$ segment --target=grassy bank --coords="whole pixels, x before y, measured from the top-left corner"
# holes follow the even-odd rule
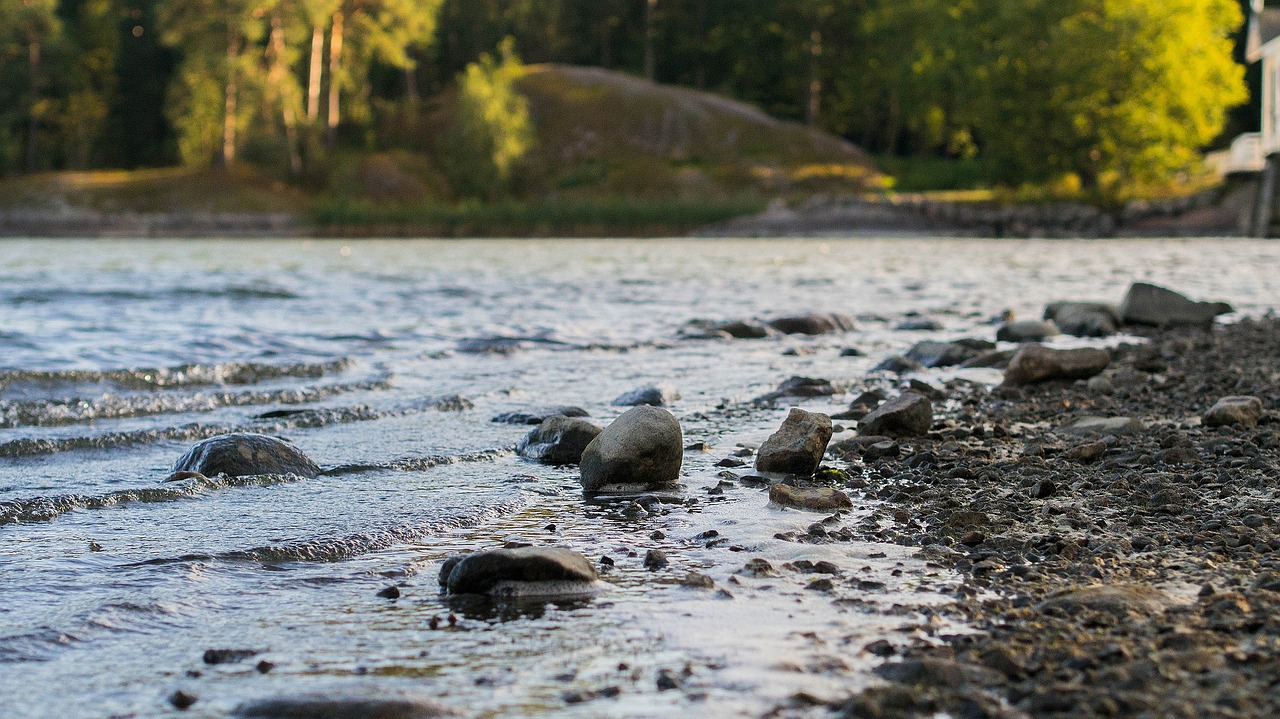
[[[320,235],[335,236],[537,237],[654,236],[685,234],[702,226],[761,211],[764,207],[763,200],[745,198],[725,201],[599,199],[556,202],[528,202],[468,203],[453,205],[432,202],[392,205],[381,205],[365,201],[335,200],[317,202],[310,216]]]

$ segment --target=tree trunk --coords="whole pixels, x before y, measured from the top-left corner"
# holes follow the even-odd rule
[[[654,18],[657,0],[645,0],[645,13],[644,20],[645,24],[644,45],[644,67],[645,77],[651,81],[656,79],[656,68],[655,45],[656,27]]]
[[[319,115],[319,106],[321,95],[321,89],[323,65],[324,34],[323,28],[319,23],[313,26],[308,84],[307,121],[315,124]]]
[[[707,31],[706,27],[707,17],[707,0],[699,0],[697,8],[695,36],[697,41],[695,76],[695,86],[702,91],[706,89],[707,46]]]
[[[37,137],[39,126],[39,121],[36,108],[39,98],[38,78],[41,60],[41,46],[32,30],[29,37],[28,52],[29,69],[28,85],[30,96],[28,104],[27,132],[25,152],[25,161],[28,172],[36,171],[37,155]]]
[[[301,157],[299,147],[296,116],[293,99],[287,89],[285,82],[288,72],[285,62],[285,46],[281,19],[278,14],[273,14],[271,20],[270,52],[272,57],[269,81],[269,88],[281,103],[282,115],[286,136],[286,142],[289,158],[290,175],[299,175],[302,169]]]
[[[820,60],[822,52],[822,45],[821,32],[815,28],[810,34],[810,63],[805,118],[808,125],[817,126],[820,107],[820,103],[822,87],[820,75]]]
[[[337,11],[333,16],[330,40],[329,67],[329,75],[327,128],[326,139],[328,145],[331,149],[336,143],[336,132],[340,119],[339,100],[340,96],[339,75],[343,37],[343,25],[344,17],[342,11]]]
[[[236,151],[236,129],[237,95],[238,91],[236,66],[239,53],[239,36],[233,24],[229,22],[227,30],[227,43],[225,99],[224,113],[223,144],[221,158],[221,167],[229,168],[234,164]]]

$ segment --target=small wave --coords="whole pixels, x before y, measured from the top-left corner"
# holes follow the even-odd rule
[[[35,631],[25,634],[0,638],[0,664],[39,661],[48,661],[57,650],[82,641],[79,637],[47,627],[41,627]]]
[[[118,419],[172,413],[206,412],[225,407],[270,404],[306,404],[340,394],[352,392],[389,389],[391,385],[386,379],[367,382],[275,391],[204,393],[182,396],[168,395],[136,395],[130,396],[108,395],[94,399],[77,399],[34,401],[0,401],[0,428],[13,428],[25,426],[61,426],[106,419]],[[293,412],[280,412],[277,416],[301,414],[305,409]]]
[[[47,384],[73,384],[110,383],[124,389],[151,390],[214,385],[246,385],[274,379],[289,378],[318,378],[350,369],[353,363],[349,358],[321,363],[303,363],[280,365],[258,363],[188,364],[165,368],[101,370],[38,371],[16,370],[0,371],[0,391],[20,383]]]
[[[183,287],[163,288],[152,291],[125,289],[77,290],[63,288],[27,289],[8,296],[7,303],[16,306],[35,304],[51,304],[57,302],[98,301],[148,301],[180,298],[187,299],[194,297],[209,298],[278,300],[283,299],[301,299],[301,295],[280,287],[263,283],[220,287]]]
[[[514,446],[459,455],[439,455],[403,458],[384,463],[353,464],[337,466],[323,471],[323,475],[334,476],[380,470],[413,471],[424,471],[437,467],[465,463],[491,461],[511,453],[514,449]]]

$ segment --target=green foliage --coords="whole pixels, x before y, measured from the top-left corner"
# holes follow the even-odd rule
[[[477,63],[472,63],[458,79],[458,98],[453,125],[448,134],[444,162],[445,170],[456,193],[461,196],[497,198],[509,191],[514,174],[534,144],[534,130],[527,100],[516,88],[516,82],[526,71],[514,49],[514,40],[506,39],[500,46],[500,61],[485,53]]]

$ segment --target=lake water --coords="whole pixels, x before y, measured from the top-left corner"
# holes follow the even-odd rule
[[[633,241],[0,241],[0,713],[7,717],[140,717],[178,715],[165,699],[179,689],[199,698],[185,716],[220,717],[247,699],[296,694],[429,696],[467,716],[758,716],[801,691],[832,700],[863,687],[877,659],[861,649],[875,639],[965,631],[930,617],[929,607],[949,600],[959,581],[894,545],[787,543],[774,534],[804,529],[823,515],[770,508],[761,490],[735,485],[716,495],[718,460],[769,435],[786,413],[749,402],[795,374],[884,387],[892,378],[866,377],[872,365],[922,339],[994,336],[991,319],[1007,309],[1031,318],[1054,299],[1119,301],[1131,281],[1146,280],[1260,315],[1280,299],[1280,243],[1247,240],[999,241],[931,239],[681,240]],[[623,411],[611,399],[651,382],[673,384],[683,396],[672,407],[688,442],[706,441],[712,449],[685,453],[684,488],[653,514],[637,516],[624,502],[584,502],[574,471],[540,466],[515,457],[510,448],[530,428],[489,421],[499,413],[557,404],[579,404],[603,425]],[[614,560],[608,591],[589,601],[466,610],[439,596],[435,577],[442,559],[458,551],[497,547],[509,541],[562,545]],[[284,478],[162,484],[178,456],[201,438],[239,429],[287,437],[323,466],[364,465],[365,469],[294,481]],[[842,335],[730,341],[683,339],[679,332],[690,320],[767,318],[806,311],[838,311],[858,318],[858,329]],[[830,560],[845,570],[832,593],[810,591],[802,574],[759,579],[734,574],[752,558]],[[246,661],[206,666],[201,656],[209,648],[255,650]],[[912,312],[934,317],[945,329],[925,333],[894,330]],[[679,586],[688,571],[706,572],[731,596]],[[672,567],[654,573],[641,566],[647,549],[666,550]],[[680,689],[660,692],[654,678],[665,669],[680,678]],[[810,409],[838,411],[849,397],[805,402]],[[394,601],[375,596],[392,583],[403,593]],[[850,521],[876,512],[864,501]]]

